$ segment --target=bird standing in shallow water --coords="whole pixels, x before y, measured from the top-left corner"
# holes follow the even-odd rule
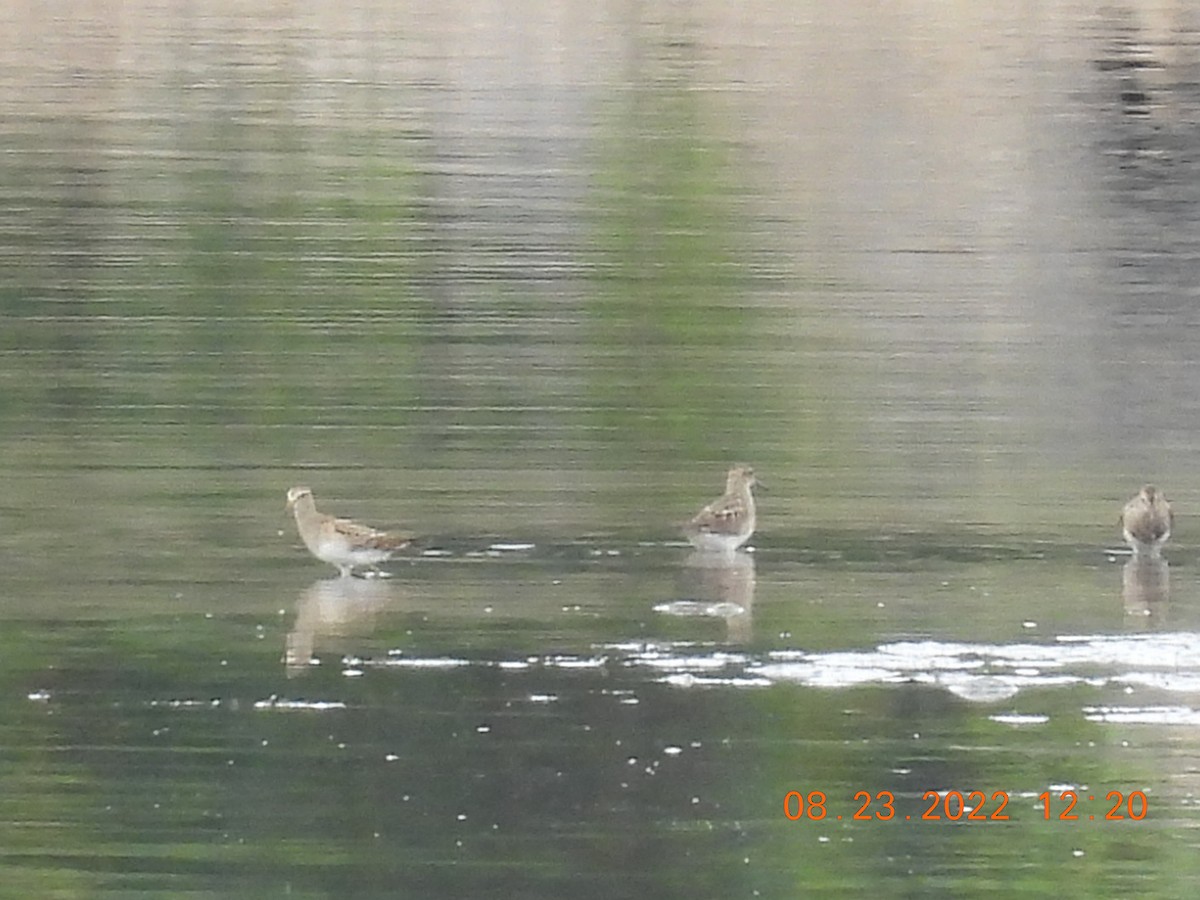
[[[301,539],[313,556],[338,568],[342,577],[349,577],[355,567],[368,566],[378,573],[378,565],[411,542],[411,536],[379,531],[346,519],[340,519],[317,511],[311,488],[298,486],[290,489],[287,495],[287,508],[293,513]]]
[[[1136,556],[1145,555],[1156,557],[1160,555],[1162,547],[1170,537],[1173,524],[1173,511],[1169,502],[1154,485],[1147,484],[1141,488],[1140,492],[1126,504],[1120,518],[1124,537]]]
[[[735,465],[728,470],[725,493],[721,497],[706,506],[683,527],[688,540],[699,550],[731,553],[746,543],[754,532],[756,523],[755,502],[752,489],[758,483],[752,467],[745,465]]]

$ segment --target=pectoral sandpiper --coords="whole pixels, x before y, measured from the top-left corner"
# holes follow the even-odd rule
[[[350,576],[355,567],[367,566],[376,571],[379,564],[389,559],[395,552],[411,543],[411,536],[379,531],[346,519],[340,519],[317,511],[312,491],[307,487],[298,486],[290,489],[287,495],[287,507],[294,515],[301,539],[313,556],[338,568],[342,577]]]
[[[755,502],[752,489],[758,483],[752,468],[745,465],[736,465],[728,470],[725,493],[721,497],[707,505],[684,526],[684,532],[688,539],[698,550],[707,551],[731,552],[745,544],[755,530],[756,518]]]
[[[1157,557],[1170,536],[1173,524],[1173,511],[1169,502],[1154,485],[1147,484],[1141,488],[1139,494],[1126,503],[1120,518],[1124,537],[1136,556],[1145,555]]]

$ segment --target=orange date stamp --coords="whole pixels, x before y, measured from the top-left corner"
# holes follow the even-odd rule
[[[915,814],[901,814],[895,809],[896,797],[891,791],[883,790],[873,793],[863,790],[855,793],[845,818],[854,821],[1010,821],[1007,809],[1011,799],[1008,791],[998,790],[991,793],[977,790],[925,791],[921,798],[925,810]],[[1140,790],[1125,792],[1116,790],[1108,791],[1096,807],[1097,797],[1092,793],[1083,798],[1075,789],[1056,792],[1045,791],[1037,795],[1021,795],[1038,800],[1043,820],[1072,821],[1087,820],[1120,821],[1145,819],[1149,811],[1146,793]],[[843,815],[831,810],[826,792],[791,790],[783,796],[784,817],[792,821],[843,820]]]

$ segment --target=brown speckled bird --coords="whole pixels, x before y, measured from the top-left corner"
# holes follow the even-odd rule
[[[1160,555],[1162,547],[1170,537],[1173,524],[1173,511],[1169,502],[1154,485],[1147,484],[1141,488],[1140,492],[1126,504],[1120,518],[1124,537],[1132,549],[1135,556],[1145,555],[1156,557]]]
[[[699,550],[731,553],[747,542],[755,530],[756,522],[755,502],[752,489],[758,483],[753,468],[746,465],[736,465],[728,470],[725,493],[721,497],[707,505],[684,526],[684,532],[690,542]]]
[[[368,566],[378,573],[378,565],[411,542],[411,536],[379,531],[346,519],[340,519],[317,511],[312,491],[307,487],[298,486],[290,489],[287,495],[287,507],[294,515],[300,537],[313,556],[338,568],[342,577],[349,577],[355,567]]]

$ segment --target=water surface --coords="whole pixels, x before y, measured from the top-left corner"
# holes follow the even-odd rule
[[[747,896],[1055,893],[1173,897],[1195,893],[1198,643],[1192,437],[1197,427],[1194,260],[1199,256],[1195,15],[1149,3],[989,11],[909,2],[865,11],[819,4],[643,6],[360,4],[351,9],[98,3],[52,16],[34,2],[6,8],[1,31],[0,452],[7,474],[0,506],[0,678],[4,892],[16,896]],[[283,508],[286,489],[303,482],[327,511],[421,535],[383,579],[344,580],[305,553]],[[719,492],[727,465],[745,459],[765,481],[752,551],[718,561],[690,553],[677,525]],[[1115,522],[1122,503],[1147,479],[1162,485],[1180,513],[1164,564],[1130,562]],[[978,794],[985,817],[928,818],[928,792]]]

